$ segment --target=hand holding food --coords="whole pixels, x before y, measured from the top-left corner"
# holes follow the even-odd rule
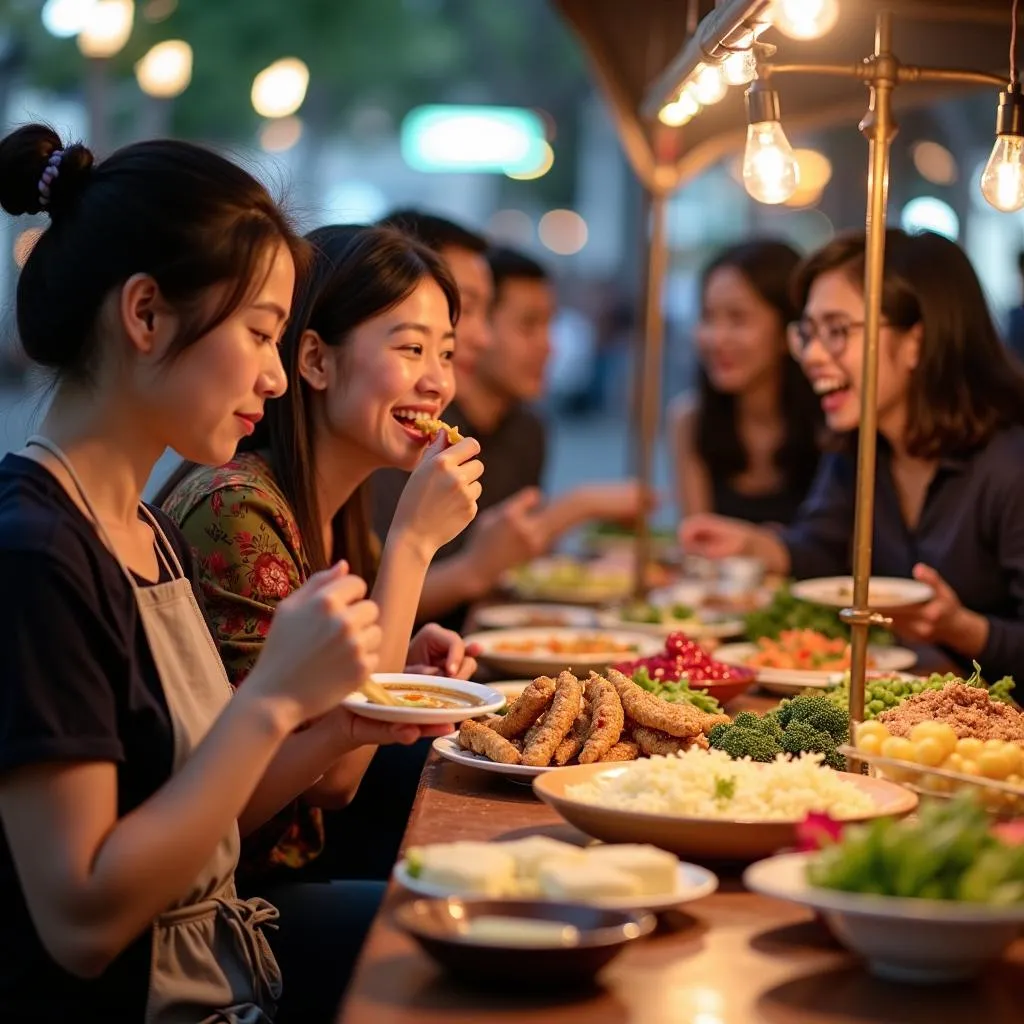
[[[450,447],[446,435],[440,433],[427,449],[421,461],[407,482],[398,504],[389,536],[410,537],[420,544],[429,557],[463,531],[476,517],[478,500],[482,491],[480,479],[484,471],[483,463],[477,458],[481,448],[476,440],[467,438]]]
[[[426,414],[420,414],[413,422],[413,427],[428,436],[432,442],[436,441],[439,435],[443,433],[447,440],[449,446],[453,446],[463,440],[463,436],[458,429],[437,418],[433,418]]]
[[[381,638],[377,604],[363,599],[367,589],[363,579],[349,575],[347,564],[343,563],[313,575],[306,584],[280,603],[261,655],[240,694],[268,697],[284,710],[296,726],[329,710],[365,682],[376,669]]]

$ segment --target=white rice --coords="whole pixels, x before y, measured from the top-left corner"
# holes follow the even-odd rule
[[[821,765],[822,755],[806,754],[794,759],[780,754],[772,764],[754,763],[748,759],[732,760],[724,751],[692,749],[675,755],[657,756],[634,762],[622,769],[604,773],[591,782],[566,787],[566,797],[617,810],[683,817],[759,821],[800,821],[810,812],[826,813],[837,819],[854,818],[874,811],[873,798],[834,771]],[[734,779],[735,787],[731,798],[716,796],[716,782],[720,779]]]

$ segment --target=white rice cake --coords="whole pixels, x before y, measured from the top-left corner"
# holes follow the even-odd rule
[[[636,844],[609,844],[590,847],[584,853],[587,864],[615,869],[630,875],[639,882],[642,895],[663,895],[675,893],[678,886],[678,870],[679,862],[676,856],[653,846]]]
[[[538,879],[540,891],[548,897],[573,901],[590,901],[610,898],[639,896],[642,892],[641,884],[636,876],[612,867],[589,862],[584,859],[570,863],[549,862],[540,866]]]
[[[418,877],[425,882],[442,887],[453,894],[499,897],[516,893],[516,863],[514,858],[497,844],[468,842],[456,842],[410,849],[408,857],[410,863],[418,865]]]
[[[539,835],[497,844],[499,848],[512,856],[516,863],[517,875],[522,879],[535,881],[541,866],[549,861],[567,864],[580,862],[585,855],[580,847],[545,836]]]

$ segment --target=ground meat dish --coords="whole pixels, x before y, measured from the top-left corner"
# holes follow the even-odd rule
[[[907,736],[914,725],[923,721],[939,721],[948,723],[960,738],[975,737],[982,740],[995,739],[1013,741],[1024,745],[1024,714],[1005,703],[990,699],[985,689],[960,683],[950,683],[940,690],[928,690],[915,695],[899,705],[877,716],[893,736]]]

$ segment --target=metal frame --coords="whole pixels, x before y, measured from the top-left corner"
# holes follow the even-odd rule
[[[758,73],[761,80],[782,74],[812,74],[851,77],[863,81],[870,90],[869,108],[859,127],[869,144],[864,290],[865,306],[865,340],[860,425],[856,475],[852,607],[841,610],[841,617],[852,626],[850,716],[854,724],[864,720],[868,635],[871,625],[889,625],[892,621],[867,607],[871,566],[877,444],[877,378],[891,143],[899,130],[893,112],[893,92],[900,85],[925,82],[996,86],[1005,91],[1009,82],[997,75],[962,69],[903,66],[892,51],[892,11],[883,9],[876,14],[873,52],[861,64],[759,64]],[[649,116],[655,115],[699,65],[728,52],[728,43],[768,6],[763,0],[726,0],[705,20],[680,56],[650,89],[641,110]],[[657,252],[652,240],[648,286],[648,314],[653,306],[652,284],[656,267],[664,267],[665,254]],[[646,537],[637,557],[646,553]]]

